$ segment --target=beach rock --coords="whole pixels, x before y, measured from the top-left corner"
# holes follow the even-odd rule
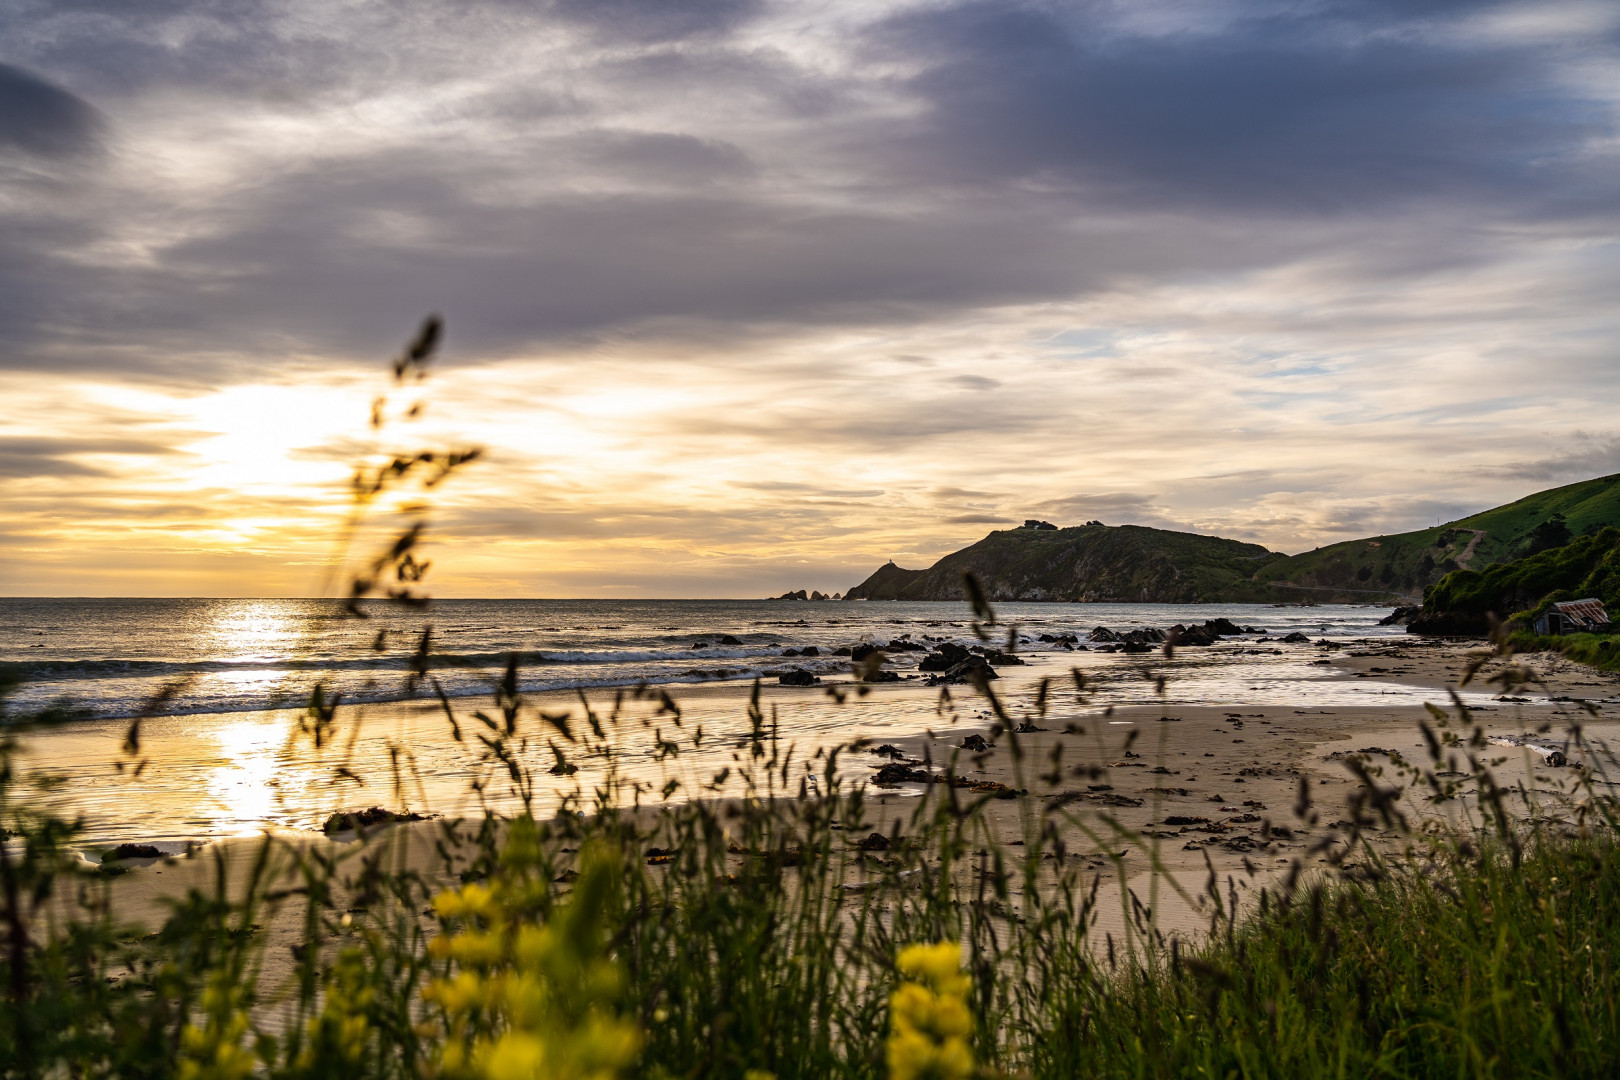
[[[928,683],[930,686],[971,683],[980,680],[993,680],[1000,677],[982,655],[970,655],[969,657],[953,665],[943,672],[931,676]]]
[[[1187,627],[1179,624],[1170,628],[1167,637],[1177,645],[1186,646],[1210,646],[1221,639],[1209,630],[1207,625]]]
[[[992,747],[983,736],[975,733],[964,738],[959,748],[975,752],[988,752]]]
[[[943,672],[965,661],[974,654],[965,648],[949,641],[940,643],[937,647],[937,651],[923,658],[919,664],[919,670],[927,672]]]
[[[1247,632],[1244,628],[1225,618],[1216,618],[1207,621],[1203,624],[1204,628],[1213,634],[1225,636],[1235,635]]]
[[[774,598],[780,600],[808,600],[809,596],[805,590],[801,589],[800,590],[787,592],[778,597]]]
[[[1310,640],[1307,635],[1299,631],[1295,631],[1279,639],[1283,642],[1288,643],[1308,643]]]
[[[858,663],[866,660],[875,653],[882,651],[879,646],[871,643],[863,643],[850,649],[848,655],[852,661]]]
[[[871,749],[868,752],[875,755],[895,759],[900,759],[905,757],[904,752],[899,748],[891,744],[883,744],[879,746]]]
[[[797,657],[801,655],[800,650],[793,648],[789,648],[782,651],[781,655],[785,657]]]
[[[1124,652],[1137,654],[1144,653],[1149,653],[1154,651],[1154,647],[1146,642],[1128,642],[1119,648]]]
[[[904,639],[892,639],[886,647],[886,651],[895,652],[903,651],[908,652],[925,652],[929,649],[923,644]]]
[[[413,812],[395,812],[379,806],[375,806],[358,811],[334,813],[327,818],[323,825],[323,832],[329,835],[337,832],[362,830],[373,826],[396,822],[409,822],[426,820],[425,815]]]
[[[709,643],[703,641],[693,642],[691,648],[690,646],[691,651],[696,651],[710,648]]]
[[[895,761],[880,767],[871,781],[879,785],[890,785],[902,783],[927,783],[930,778],[926,772],[899,761]]]
[[[166,857],[166,853],[151,844],[126,843],[119,844],[101,856],[101,861],[105,863],[131,859],[154,859]]]
[[[897,671],[879,669],[858,674],[860,681],[867,683],[884,683],[901,681],[902,677]]]
[[[740,646],[744,643],[733,635],[721,635],[717,642],[723,646]]]
[[[1026,662],[1015,654],[999,652],[986,652],[985,657],[986,661],[992,665],[1019,666],[1026,666]]]
[[[795,668],[778,676],[780,685],[801,687],[817,685],[821,680],[810,672],[800,668]]]
[[[1100,642],[1111,643],[1119,641],[1119,637],[1115,632],[1104,626],[1098,626],[1089,633],[1087,639],[1092,642]]]
[[[807,646],[800,650],[800,655],[808,657],[817,657],[822,654],[816,645]]]
[[[853,651],[851,647],[841,647],[833,651],[834,652],[830,655],[842,657],[852,657],[852,653]]]
[[[1379,620],[1378,625],[1397,625],[1406,626],[1416,620],[1422,609],[1420,605],[1397,606],[1389,615]]]
[[[820,601],[829,599],[829,597],[818,591],[813,591],[808,598],[813,601]]]
[[[889,838],[879,833],[873,832],[860,842],[857,846],[864,851],[887,851],[891,845]]]
[[[971,793],[978,794],[986,794],[998,799],[1012,799],[1026,793],[1019,789],[1014,789],[1002,783],[994,781],[978,781],[966,785]]]

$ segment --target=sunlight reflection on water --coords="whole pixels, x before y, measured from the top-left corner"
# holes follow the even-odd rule
[[[69,780],[48,801],[87,817],[92,844],[133,838],[158,843],[254,833],[268,827],[317,828],[329,813],[376,804],[456,816],[482,812],[469,784],[478,775],[493,776],[484,797],[491,808],[506,812],[522,805],[498,771],[478,764],[478,733],[488,731],[472,714],[486,703],[472,698],[456,704],[464,738],[457,743],[438,708],[411,702],[340,710],[336,740],[316,749],[291,712],[169,716],[144,722],[143,750],[152,763],[139,780],[113,774],[110,765],[126,725],[103,720],[36,738],[35,759]],[[1315,664],[1316,650],[1302,647],[1279,656],[1228,649],[1184,650],[1169,662],[1158,654],[1037,656],[1024,668],[1006,668],[998,689],[1011,711],[1029,707],[1041,677],[1052,677],[1052,719],[1094,717],[1109,706],[1411,707],[1446,698],[1442,691],[1391,682],[1362,683]],[[684,713],[679,723],[647,702],[627,703],[610,750],[592,755],[577,754],[557,730],[536,721],[534,707],[567,708],[581,725],[579,700],[563,694],[531,698],[516,739],[517,756],[537,773],[536,812],[554,813],[566,793],[620,780],[641,784],[644,801],[656,802],[666,782],[679,780],[679,795],[735,792],[735,770],[749,762],[745,698],[735,687],[677,695]],[[968,688],[954,688],[952,709],[941,711],[939,695],[914,683],[837,703],[820,688],[766,697],[767,728],[773,720],[797,756],[777,781],[788,794],[818,784],[827,750],[857,737],[889,739],[987,724],[991,714]],[[854,753],[841,762],[841,777],[864,778],[873,759]],[[571,778],[549,776],[556,744],[580,769]],[[681,743],[681,756],[662,761],[654,752],[655,735]],[[1085,673],[1089,691],[1083,707],[1076,699],[1070,666]],[[592,707],[605,717],[612,708],[612,694],[592,694]],[[260,624],[231,632],[275,634],[275,626]],[[1464,701],[1484,705],[1490,696],[1470,691]],[[732,769],[730,785],[714,785],[717,773]],[[1162,697],[1155,677],[1168,676]]]

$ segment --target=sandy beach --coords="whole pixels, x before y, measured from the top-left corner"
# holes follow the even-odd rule
[[[838,707],[823,689],[766,688],[760,702],[765,717],[799,706],[829,709],[822,748],[842,739],[866,738],[867,748],[845,754],[842,778],[853,784],[892,759],[869,754],[878,744],[896,748],[916,767],[939,773],[946,766],[973,784],[1020,792],[1004,799],[958,789],[960,799],[984,798],[979,849],[1013,855],[1043,827],[1055,828],[1071,858],[1111,885],[1123,874],[1163,931],[1195,938],[1209,916],[1199,897],[1213,875],[1242,902],[1296,861],[1323,867],[1332,853],[1325,845],[1349,825],[1351,800],[1362,786],[1343,758],[1357,752],[1379,784],[1397,782],[1391,751],[1415,762],[1427,762],[1420,705],[1162,705],[1092,706],[1078,703],[1071,682],[1066,695],[1050,689],[1047,715],[1025,734],[995,733],[985,701],[967,687],[951,687],[952,708],[940,708],[940,691],[911,684],[881,686]],[[1489,741],[1481,752],[1502,784],[1550,806],[1571,798],[1583,776],[1602,786],[1614,775],[1603,751],[1620,746],[1614,704],[1581,705],[1583,701],[1615,701],[1620,679],[1541,655],[1513,659],[1541,681],[1511,694],[1484,695],[1505,664],[1492,659],[1475,676],[1468,719]],[[1315,670],[1326,688],[1424,690],[1464,737],[1472,733],[1447,696],[1484,643],[1413,638],[1295,650],[1289,661]],[[214,890],[221,874],[240,883],[263,841],[240,836],[197,847],[186,857],[132,860],[103,886],[117,918],[151,930],[161,923],[174,899],[193,889]],[[448,886],[460,868],[435,851],[448,830],[472,831],[453,816],[387,827],[359,843],[351,833],[330,839],[310,830],[275,830],[281,853],[302,849],[349,861],[339,878],[351,882],[367,860],[415,870]],[[883,854],[857,852],[855,844],[873,833],[903,838],[920,806],[948,795],[943,784],[869,785],[865,821],[845,823],[851,846],[845,885],[855,888],[882,865]],[[680,696],[684,725],[716,724],[746,708],[747,688],[711,685]],[[292,969],[290,948],[298,939],[300,911],[295,901],[257,920],[268,939],[265,975],[273,981]],[[1012,718],[1029,717],[1041,678],[1056,680],[1056,671],[1031,667],[994,684]],[[1478,810],[1472,794],[1437,805],[1413,789],[1396,804],[1413,826]],[[1508,743],[1529,736],[1560,743],[1573,722],[1597,753],[1565,748],[1574,767],[1549,768],[1542,752]],[[1412,842],[1410,834],[1372,818],[1362,834],[1373,846],[1392,850]],[[648,848],[660,846],[662,819],[654,792],[637,813]],[[693,778],[722,758],[743,762],[735,739],[721,740],[720,757],[681,766]],[[1118,933],[1124,914],[1103,910],[1097,931]],[[979,753],[961,746],[973,734],[986,738],[990,748]],[[884,716],[906,718],[914,725],[904,734]],[[56,917],[68,917],[73,900],[64,898]]]

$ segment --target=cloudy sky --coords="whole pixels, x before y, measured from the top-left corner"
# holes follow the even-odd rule
[[[388,446],[482,443],[490,453],[437,496],[435,589],[440,595],[735,596],[849,587],[886,559],[918,567],[1011,521],[1130,522],[1241,537],[1285,551],[1432,523],[1620,466],[1620,4],[1594,3],[1295,2],[891,3],[836,0],[588,0],[439,2],[10,0],[0,23],[0,594],[304,595],[320,589],[355,459]],[[425,419],[371,434],[365,421],[388,359],[429,311],[449,326]]]

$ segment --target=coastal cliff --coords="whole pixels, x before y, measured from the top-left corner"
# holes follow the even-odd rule
[[[1428,529],[1341,542],[1291,557],[1237,540],[1130,525],[1059,528],[1032,519],[1022,527],[995,532],[923,570],[904,569],[890,562],[845,594],[848,600],[962,600],[962,575],[973,572],[993,600],[1150,602],[1290,602],[1411,604],[1449,573],[1460,570],[1482,571],[1551,550],[1608,526],[1620,526],[1620,473],[1532,494],[1514,502]]]
[[[1020,528],[993,532],[977,543],[945,557],[926,570],[908,570],[889,563],[845,594],[850,599],[887,600],[956,600],[964,598],[962,575],[973,572],[991,600],[1159,602],[1193,602],[1217,599],[1267,599],[1270,594],[1250,580],[1261,564],[1286,557],[1256,544],[1131,525],[1113,526],[1093,524],[1069,528]]]

